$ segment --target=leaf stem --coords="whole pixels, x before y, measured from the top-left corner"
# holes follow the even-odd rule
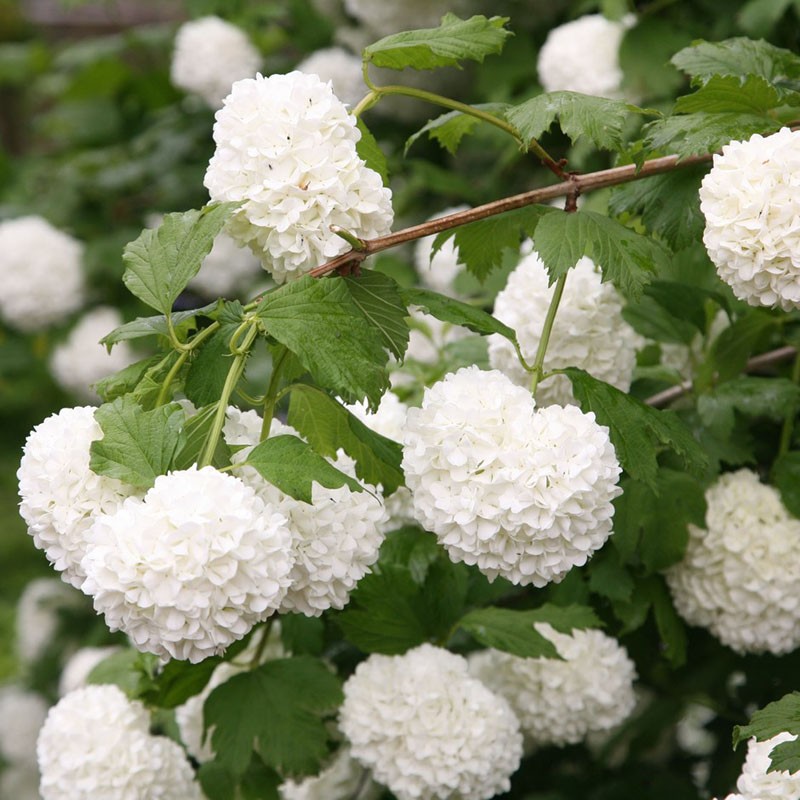
[[[256,337],[258,329],[254,319],[240,347],[239,346],[228,371],[218,403],[212,425],[198,464],[200,468],[211,464],[225,420],[228,403],[242,374],[249,350]]]
[[[558,308],[563,292],[567,276],[566,272],[556,280],[553,293],[543,326],[541,337],[539,342],[532,369],[531,394],[535,394],[537,387],[544,374],[543,366],[547,348]]]
[[[777,457],[780,458],[788,453],[791,445],[795,419],[797,412],[797,403],[791,403],[786,413],[781,432],[779,448]],[[796,352],[791,374],[791,380],[796,386],[800,381],[800,354]]]
[[[265,621],[264,626],[260,632],[260,638],[254,654],[249,666],[251,670],[259,666],[268,642],[272,627],[274,616],[271,616]]]
[[[190,350],[184,350],[179,353],[178,358],[166,375],[160,389],[155,403],[156,407],[163,405],[167,402],[169,391],[173,382],[189,355]]]
[[[277,402],[277,391],[280,375],[289,351],[287,347],[280,345],[281,349],[279,355],[274,359],[272,372],[266,394],[264,400],[263,419],[260,437],[261,442],[268,438],[274,413],[275,406]]]

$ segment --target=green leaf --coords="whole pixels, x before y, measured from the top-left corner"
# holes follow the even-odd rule
[[[621,465],[631,477],[644,483],[653,489],[657,488],[657,455],[659,444],[672,450],[682,459],[687,471],[701,475],[707,464],[707,457],[689,430],[672,411],[655,409],[576,368],[569,368],[563,371],[570,378],[576,398],[585,412],[593,411],[599,424],[609,426],[610,437]]]
[[[704,166],[683,169],[637,181],[633,181],[614,190],[609,200],[609,210],[612,215],[619,215],[625,212],[638,216],[649,232],[656,235],[674,250],[679,250],[700,239],[705,222],[700,210],[698,193],[701,180],[708,169]]]
[[[615,499],[614,533],[611,540],[624,562],[631,562],[634,552],[638,555],[647,572],[659,572],[682,560],[688,543],[688,523],[704,527],[706,507],[703,487],[689,474],[662,468],[658,473],[655,490],[637,481],[625,481],[623,494]]]
[[[97,474],[115,478],[137,488],[150,488],[158,476],[166,473],[183,440],[184,410],[176,404],[161,406],[151,411],[144,411],[136,402],[126,396],[101,406],[95,412],[95,418],[105,435],[100,439],[91,443],[90,468]]]
[[[219,401],[231,364],[230,342],[242,319],[228,312],[219,319],[220,328],[202,343],[201,347],[193,352],[186,375],[183,390],[187,398],[198,407],[206,406]]]
[[[401,290],[401,295],[407,304],[419,307],[425,312],[442,321],[462,326],[472,331],[483,335],[498,334],[516,344],[517,338],[514,330],[480,308],[473,306],[426,289],[410,288]]]
[[[204,706],[204,723],[207,730],[213,726],[211,738],[217,761],[237,775],[243,774],[250,763],[252,751],[256,748],[266,764],[282,774],[309,774],[315,772],[326,755],[328,735],[324,717],[333,712],[343,699],[339,680],[321,660],[302,656],[271,661],[253,670],[235,675],[211,692]]]
[[[367,321],[379,335],[385,347],[398,359],[402,359],[408,344],[409,330],[407,321],[408,311],[402,297],[398,284],[390,276],[370,270],[362,270],[358,276],[348,276],[343,279],[353,302],[360,310]]]
[[[312,500],[312,483],[316,482],[325,487],[334,489],[345,485],[354,491],[362,491],[363,487],[356,481],[333,466],[310,446],[297,437],[288,434],[267,438],[251,450],[245,463],[255,468],[264,479],[292,497],[310,504]]]
[[[88,684],[112,684],[117,686],[130,698],[137,699],[150,689],[158,667],[158,658],[150,654],[142,653],[132,648],[129,648],[116,652],[104,659],[92,669],[87,679]]]
[[[204,797],[210,800],[236,800],[238,780],[236,776],[222,764],[213,760],[201,764],[197,773],[197,778],[202,788]]]
[[[748,309],[747,313],[736,320],[715,339],[710,350],[709,367],[716,373],[718,381],[726,381],[742,372],[751,354],[776,326],[780,324],[780,320],[763,309]]]
[[[429,139],[439,142],[440,146],[452,155],[456,153],[463,137],[472,133],[477,125],[483,122],[479,118],[459,111],[450,111],[429,121],[418,131],[410,136],[406,141],[404,153],[406,155],[415,142],[427,132]],[[476,109],[493,115],[501,119],[505,119],[505,113],[510,105],[503,103],[487,103],[473,105]]]
[[[701,40],[675,54],[671,60],[674,65],[692,77],[693,81],[701,84],[718,75],[732,75],[744,78],[750,75],[758,76],[771,83],[778,83],[800,77],[800,57],[790,51],[775,46],[765,41],[755,41],[741,36],[720,42],[709,42]]]
[[[753,37],[760,37],[768,35],[786,11],[792,4],[794,0],[750,0],[738,11],[737,20],[740,28]]]
[[[800,398],[800,388],[789,379],[748,376],[743,376],[721,384],[711,393],[698,397],[697,410],[702,420],[717,436],[728,437],[734,428],[735,411],[750,417],[764,417],[778,421],[783,419],[787,410],[795,406]]]
[[[589,589],[596,594],[620,602],[627,602],[631,600],[635,585],[634,580],[630,573],[623,565],[618,551],[611,547],[605,547],[588,562]],[[618,535],[616,513],[615,522],[614,541]]]
[[[381,484],[385,493],[389,495],[405,482],[401,466],[402,449],[399,444],[373,431],[334,398],[317,388],[306,384],[297,384],[292,387],[288,418],[288,423],[302,434],[316,451],[324,456],[334,457],[340,448],[356,461],[356,473],[360,479],[375,486]]]
[[[169,328],[166,314],[147,317],[141,317],[119,326],[99,341],[110,348],[114,344],[126,340],[130,340],[155,335],[169,336]],[[173,329],[178,330],[186,323],[188,328],[197,316],[207,316],[220,305],[216,302],[202,308],[177,312],[170,315]]]
[[[162,708],[175,708],[201,692],[208,683],[214,670],[222,661],[221,657],[214,656],[195,664],[183,661],[169,660],[159,672],[153,687],[141,695],[148,704]]]
[[[325,623],[320,617],[310,617],[297,613],[281,614],[280,621],[280,632],[282,644],[288,654],[295,655],[304,655],[321,656],[324,648]]]
[[[800,451],[791,451],[779,457],[774,463],[771,472],[771,482],[779,491],[784,505],[793,516],[800,518]]]
[[[769,134],[781,128],[781,123],[768,115],[748,114],[737,112],[725,112],[712,114],[700,113],[667,117],[648,124],[644,129],[646,146],[651,150],[673,153],[683,158],[716,151],[732,140],[745,140],[755,133]]]
[[[447,66],[459,66],[462,60],[483,61],[486,56],[500,53],[506,40],[512,33],[503,27],[509,18],[476,16],[463,20],[448,12],[443,18],[438,28],[407,31],[387,36],[363,50],[363,58],[376,66],[401,70],[408,67],[416,69],[431,69]]]
[[[483,282],[491,271],[502,266],[506,250],[519,251],[523,233],[531,238],[540,219],[556,211],[553,207],[534,205],[464,225],[456,229],[440,233],[435,238],[432,252],[433,256],[449,238],[454,237],[454,242],[459,252],[459,259],[466,267],[468,271]]]
[[[658,262],[665,258],[665,252],[657,242],[639,234],[614,220],[595,212],[581,211],[570,213],[556,210],[542,218],[536,227],[535,236],[536,249],[545,265],[552,282],[568,271],[584,256],[591,258],[602,272],[604,282],[609,279],[625,294],[634,299],[640,295],[644,287],[650,281]]]
[[[759,741],[765,741],[783,732],[787,732],[796,736],[800,734],[800,692],[795,691],[753,713],[748,725],[733,727],[733,745],[735,749],[742,742],[754,737]],[[800,770],[800,740],[780,744],[770,752],[772,760],[769,772],[781,769],[793,772]],[[787,749],[786,744],[791,745]]]
[[[592,610],[586,606],[572,605],[563,607],[546,604],[534,610],[515,611],[491,606],[471,611],[459,621],[459,626],[483,645],[504,651],[525,658],[561,658],[552,642],[534,628],[534,623],[541,622],[548,623],[561,632],[568,633],[575,628],[599,627],[601,623]]]
[[[205,447],[206,442],[212,428],[217,408],[216,403],[200,410],[187,420],[183,428],[183,443],[173,460],[173,469],[179,470],[187,469],[198,462]],[[211,462],[212,466],[220,468],[227,466],[231,463],[231,450],[220,435]]]
[[[778,91],[773,85],[763,78],[756,75],[747,76],[743,82],[738,76],[713,76],[695,92],[678,98],[673,111],[674,114],[691,114],[699,112],[707,114],[732,112],[746,114],[761,114],[792,101],[794,94],[794,105],[800,100],[800,96],[793,92],[787,93]]]
[[[166,214],[160,228],[144,230],[138,238],[126,246],[122,257],[126,267],[123,280],[128,289],[143,302],[164,314],[170,314],[174,302],[194,275],[198,272],[205,256],[210,252],[214,240],[238,204],[234,203],[224,203],[186,212]]]
[[[347,283],[340,276],[317,279],[305,275],[265,295],[256,312],[264,331],[296,354],[303,367],[309,371],[320,385],[349,400],[368,399],[371,407],[376,407],[383,392],[388,388],[387,357],[382,340],[354,302]]]
[[[379,174],[385,187],[388,186],[389,180],[388,165],[386,157],[380,148],[375,138],[367,127],[362,118],[357,118],[357,126],[362,136],[357,143],[356,148],[358,156],[365,162],[366,166]]]
[[[664,647],[664,654],[674,669],[682,666],[686,660],[686,650],[687,646],[685,625],[677,613],[672,602],[670,593],[661,577],[652,576],[652,580],[647,586],[658,631]]]
[[[688,321],[677,318],[670,313],[652,297],[645,295],[635,302],[627,304],[622,310],[622,317],[639,333],[648,338],[659,342],[678,343],[689,345],[697,334],[697,329]]]
[[[620,151],[624,147],[623,132],[630,112],[652,113],[620,100],[614,100],[568,91],[557,91],[540,94],[506,111],[506,118],[519,132],[523,141],[540,138],[557,118],[562,131],[575,143],[582,136],[587,137],[597,148],[615,151]]]
[[[104,402],[109,402],[132,391],[150,369],[161,365],[165,359],[170,357],[172,353],[165,357],[161,354],[154,355],[133,363],[119,371],[98,381],[95,385],[95,390]]]

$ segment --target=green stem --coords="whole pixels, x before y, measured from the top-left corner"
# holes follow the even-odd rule
[[[260,639],[250,663],[250,670],[254,669],[259,666],[268,642],[274,618],[274,616],[267,619],[263,627],[260,632]]]
[[[797,411],[797,405],[793,402],[787,411],[783,424],[781,432],[778,454],[778,458],[787,454],[790,448],[792,439],[795,419]],[[797,385],[800,381],[800,351],[794,358],[791,376],[791,380]]]
[[[200,468],[211,464],[224,424],[229,401],[241,376],[251,346],[258,332],[257,325],[253,323],[245,336],[242,344],[234,356],[225,381],[217,407],[210,431],[198,464]]]
[[[170,388],[173,382],[189,355],[190,350],[183,350],[180,353],[174,365],[171,367],[164,380],[159,391],[155,404],[157,407],[166,404]]]
[[[542,333],[535,357],[532,370],[531,393],[535,394],[539,382],[542,378],[544,374],[543,366],[550,337],[558,308],[563,292],[566,280],[567,272],[557,279],[544,323]]]
[[[268,438],[272,420],[274,415],[274,409],[277,402],[277,392],[280,375],[289,351],[285,346],[282,346],[279,354],[273,362],[273,367],[267,391],[265,395],[262,426],[260,438],[262,441]]]

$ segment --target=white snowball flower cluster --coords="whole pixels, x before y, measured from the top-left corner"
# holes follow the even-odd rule
[[[218,109],[236,81],[255,76],[262,62],[261,54],[250,41],[245,32],[236,26],[215,16],[206,16],[183,24],[177,32],[171,66],[171,80],[176,87],[198,95],[213,109]]]
[[[432,257],[433,247],[436,236],[429,236],[419,239],[414,248],[414,260],[417,273],[421,281],[426,287],[443,294],[455,297],[460,297],[453,288],[453,280],[463,271],[464,266],[459,260],[459,251],[452,236],[437,251]],[[468,206],[462,205],[446,209],[429,218],[429,221],[445,216],[467,210]]]
[[[324,82],[331,82],[334,94],[347,106],[354,106],[365,96],[367,89],[364,82],[361,58],[339,46],[335,46],[315,51],[297,65],[296,70],[308,74],[315,74]]]
[[[13,684],[0,687],[0,759],[14,765],[36,766],[36,742],[39,731],[45,720],[48,708],[47,704],[39,694],[26,690],[19,686]]]
[[[211,743],[211,731],[204,741],[204,722],[203,711],[205,702],[214,689],[221,685],[234,675],[249,669],[260,642],[260,638],[254,638],[248,646],[232,660],[221,663],[215,669],[209,681],[200,693],[191,697],[175,709],[175,718],[180,734],[181,740],[192,757],[202,763],[213,759],[214,753]],[[281,643],[280,622],[274,621],[269,632],[267,643],[261,654],[261,663],[290,656]]]
[[[59,629],[59,610],[79,607],[83,600],[83,596],[58,578],[36,578],[27,583],[18,600],[16,611],[15,630],[16,652],[20,663],[27,666],[33,664],[46,653]]]
[[[60,675],[58,688],[59,696],[62,697],[87,685],[89,677],[96,666],[111,656],[122,651],[121,647],[112,645],[100,647],[83,647],[76,651],[67,661]]]
[[[197,662],[220,652],[278,609],[284,598],[293,564],[292,539],[285,516],[237,478],[210,467],[193,467],[158,477],[143,499],[130,498],[114,513],[97,516],[89,532],[87,552],[82,563],[86,576],[82,590],[93,597],[95,610],[103,613],[110,630],[125,630],[137,648],[159,655]]]
[[[705,627],[723,643],[740,653],[787,653],[800,646],[800,521],[787,514],[776,489],[761,483],[754,472],[745,469],[723,475],[706,491],[706,531],[689,524],[689,542],[684,559],[667,571],[666,576],[677,610],[689,624]]]
[[[370,411],[364,402],[348,405],[348,409],[367,426],[374,431],[398,443],[402,443],[408,408],[394,393],[388,391],[382,397],[378,407],[374,413]],[[411,493],[407,487],[401,486],[391,495],[385,498],[388,517],[387,531],[414,521]]]
[[[619,21],[612,21],[599,14],[585,16],[557,27],[550,31],[539,53],[537,66],[539,79],[546,92],[569,91],[613,99],[623,99],[624,94],[621,88],[623,75],[619,62],[619,48],[626,30],[633,26],[635,19],[631,14]]]
[[[227,297],[235,297],[242,291],[248,289],[258,277],[263,276],[259,261],[250,250],[241,246],[231,237],[223,231],[216,237],[212,249],[204,259],[198,272],[189,282],[188,287],[210,298]]]
[[[544,658],[522,658],[496,650],[485,650],[472,654],[469,659],[470,673],[508,701],[519,720],[528,745],[561,745],[579,743],[590,733],[610,730],[626,719],[634,709],[636,701],[633,685],[636,676],[635,667],[624,648],[615,639],[598,630],[574,630],[569,634],[558,632],[550,624],[536,623],[536,630],[552,642],[564,660]]]
[[[469,675],[466,659],[428,644],[423,644],[400,656],[372,655],[360,664],[344,686],[345,699],[340,711],[340,727],[350,744],[353,757],[372,770],[376,780],[386,785],[399,800],[434,799],[486,800],[509,789],[511,774],[518,768],[522,753],[522,740],[517,719],[506,701]]]
[[[514,583],[539,587],[562,578],[573,566],[582,566],[612,533],[613,499],[621,492],[617,484],[621,470],[606,429],[574,406],[552,406],[535,411],[531,395],[497,370],[486,372],[473,366],[459,370],[425,391],[421,408],[408,410],[403,463],[407,485],[412,491],[415,515],[422,526],[434,533],[454,561],[475,565],[491,579],[501,575]]]
[[[23,332],[29,332],[61,322],[83,304],[85,291],[83,269],[82,265],[84,250],[82,243],[54,227],[42,217],[27,216],[0,223],[0,283],[3,288],[0,294],[0,315],[7,324]]]
[[[717,736],[705,726],[718,716],[710,707],[696,703],[690,703],[676,724],[675,735],[677,744],[688,754],[701,757],[711,755],[715,750],[717,743]]]
[[[59,385],[85,402],[97,402],[98,396],[91,386],[100,380],[124,368],[136,360],[135,353],[126,341],[118,342],[110,352],[99,342],[103,337],[122,324],[123,320],[119,311],[111,307],[101,306],[86,313],[74,327],[66,340],[55,348],[50,362],[53,376]]]
[[[95,474],[89,467],[91,442],[103,438],[102,430],[94,418],[94,407],[66,408],[44,420],[28,436],[17,475],[21,499],[20,512],[37,547],[43,550],[54,567],[62,573],[62,579],[81,589],[85,573],[81,563],[86,551],[86,536],[94,518],[101,513],[112,513],[134,492],[133,488],[115,479]]]
[[[138,800],[157,797],[161,800],[202,800],[203,794],[195,781],[193,771],[181,747],[165,737],[149,734],[150,718],[144,706],[138,701],[129,701],[118,687],[109,685],[81,688],[64,697],[50,711],[39,735],[37,749],[41,778],[42,800]]]
[[[644,341],[622,317],[623,299],[611,283],[601,283],[601,274],[591,259],[584,256],[568,274],[558,312],[550,336],[544,368],[548,370],[570,366],[579,367],[624,391],[629,390],[636,361],[636,351]],[[524,356],[531,363],[536,352],[554,288],[548,285],[547,271],[537,252],[533,251],[524,256],[495,300],[494,316],[515,330]],[[530,376],[521,365],[512,344],[498,333],[489,336],[489,360],[492,367],[505,373],[518,385],[530,386]],[[536,395],[537,402],[542,405],[575,403],[570,381],[566,376],[559,375],[538,384]]]
[[[380,788],[369,779],[364,777],[365,769],[352,758],[349,748],[342,746],[328,765],[318,774],[298,781],[289,780],[280,785],[279,792],[281,800],[351,800],[356,797],[360,800],[375,800],[381,793]]]
[[[205,184],[213,201],[236,201],[243,204],[231,219],[227,230],[239,243],[247,243],[279,284],[347,251],[350,246],[329,229],[336,225],[359,237],[372,238],[389,233],[393,218],[390,190],[383,187],[380,175],[368,168],[355,149],[360,136],[355,120],[328,85],[315,76],[296,72],[238,81],[215,118],[214,137],[217,146],[205,176]]]
[[[774,307],[790,310],[800,307],[800,236],[796,222],[800,207],[794,178],[800,169],[800,131],[783,128],[778,132],[766,137],[755,133],[748,141],[734,141],[722,147],[722,154],[714,155],[713,167],[703,180],[700,190],[700,208],[705,219],[704,244],[720,278],[730,286],[737,297],[752,305]]]
[[[388,517],[380,490],[367,484],[365,491],[353,491],[347,485],[332,489],[313,483],[311,504],[290,497],[265,480],[251,467],[243,466],[238,473],[267,502],[276,504],[287,518],[293,539],[292,547],[296,558],[290,577],[290,585],[281,605],[281,611],[297,611],[309,616],[318,616],[328,608],[341,609],[346,605],[351,591],[377,560]],[[229,444],[257,444],[262,420],[255,412],[238,412],[229,408],[225,432]],[[337,459],[330,462],[338,469],[355,478],[355,463],[340,450]],[[299,435],[295,430],[273,419],[269,435]],[[235,453],[234,462],[246,461],[248,448]]]
[[[767,772],[770,765],[770,751],[779,744],[796,739],[796,737],[788,733],[783,733],[761,743],[753,739],[749,739],[747,754],[741,773],[737,781],[737,793],[729,795],[724,800],[796,800],[800,795],[800,773],[790,773],[786,771]]]

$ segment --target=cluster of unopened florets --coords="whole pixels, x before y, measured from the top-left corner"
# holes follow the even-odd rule
[[[492,579],[500,575],[517,584],[541,586],[561,579],[574,566],[582,566],[612,533],[613,499],[621,492],[617,484],[621,470],[606,428],[574,406],[535,409],[531,394],[501,373],[470,367],[454,372],[425,392],[421,408],[408,410],[403,461],[407,484],[412,491],[415,517],[423,527],[435,533],[453,560],[475,565]]]
[[[181,746],[166,737],[150,735],[150,716],[140,702],[129,700],[116,685],[85,687],[67,695],[50,710],[38,737],[37,752],[41,776],[41,793],[43,800],[127,800],[146,797],[164,800],[201,800],[203,795],[194,778],[194,772]]]
[[[175,86],[201,97],[213,109],[219,108],[234,82],[255,76],[263,59],[242,29],[215,16],[206,16],[183,24],[177,32],[171,66],[171,80]]]
[[[373,655],[359,665],[344,687],[345,698],[340,715],[340,728],[349,742],[353,757],[371,770],[378,781],[386,785],[399,800],[416,800],[423,798],[485,800],[509,789],[509,776],[518,768],[522,753],[522,738],[517,720],[508,703],[470,675],[465,658],[425,643],[401,656]]]
[[[547,658],[522,658],[496,650],[481,651],[469,656],[470,672],[492,690],[506,698],[517,716],[528,746],[577,744],[591,733],[611,730],[631,714],[636,701],[633,685],[636,676],[635,667],[624,648],[615,639],[598,630],[574,630],[569,634],[558,632],[549,624],[537,623],[535,629],[552,642],[563,660]]]
[[[704,244],[720,278],[732,287],[735,296],[751,304],[792,310],[800,307],[800,235],[796,221],[800,210],[795,177],[800,169],[800,132],[785,128],[769,136],[754,134],[748,141],[734,141],[722,147],[722,153],[714,156],[713,167],[703,180],[700,192],[700,207],[705,219]]]
[[[545,371],[570,366],[582,368],[597,378],[611,384],[624,391],[629,390],[636,361],[636,351],[645,342],[622,317],[623,299],[611,283],[602,282],[602,276],[595,263],[585,256],[579,260],[567,277],[558,311],[550,336],[544,366]],[[494,315],[516,331],[520,347],[527,360],[532,361],[536,353],[553,292],[544,263],[535,250],[524,256],[495,300]],[[515,383],[526,386],[530,384],[530,374],[524,370],[511,342],[497,333],[489,337],[489,357],[491,366],[507,374]],[[561,374],[540,382],[536,392],[536,401],[541,405],[575,403],[569,379]]]
[[[334,94],[329,83],[323,83],[316,75],[297,72],[237,81],[217,116],[213,134],[217,147],[206,172],[205,184],[213,201],[236,201],[242,204],[229,223],[228,232],[239,242],[248,245],[279,284],[347,251],[351,246],[330,228],[338,227],[358,237],[370,238],[388,234],[393,218],[390,190],[383,187],[379,174],[368,168],[355,149],[361,135],[354,118]]]
[[[800,644],[800,520],[791,517],[783,505],[776,489],[761,483],[757,475],[748,469],[722,475],[706,493],[707,509],[705,530],[690,524],[688,547],[683,560],[668,571],[667,579],[677,610],[689,623],[707,628],[723,643],[740,653],[772,653],[778,655],[792,651]]]
[[[0,222],[0,282],[3,288],[0,294],[0,317],[10,326],[24,332],[31,332],[63,321],[84,303],[85,283],[82,263],[84,251],[83,245],[71,236],[55,228],[42,217],[28,216]]]

